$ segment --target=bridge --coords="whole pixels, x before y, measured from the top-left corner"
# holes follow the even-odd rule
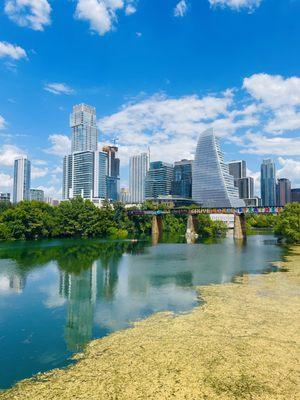
[[[194,243],[198,236],[197,233],[197,226],[199,222],[197,216],[200,214],[234,214],[234,238],[238,240],[242,240],[246,239],[246,215],[254,215],[263,214],[268,215],[272,214],[275,215],[280,213],[283,209],[283,207],[245,207],[241,208],[196,208],[192,209],[182,208],[166,210],[129,210],[127,215],[146,216],[152,216],[152,238],[154,243],[157,243],[162,236],[163,232],[163,217],[165,214],[184,215],[188,216],[187,220],[186,237],[188,243]]]

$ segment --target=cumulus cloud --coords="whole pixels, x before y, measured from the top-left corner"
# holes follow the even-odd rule
[[[0,58],[9,58],[13,60],[18,60],[22,58],[26,58],[27,56],[26,51],[22,48],[20,46],[14,45],[10,43],[1,41],[0,44]]]
[[[13,184],[13,178],[9,174],[1,173],[0,171],[0,187],[3,188],[8,189],[12,188]]]
[[[178,2],[174,10],[174,16],[177,17],[182,17],[186,14],[188,6],[186,0],[182,0]]]
[[[49,83],[44,86],[44,90],[45,90],[53,94],[58,95],[62,94],[69,95],[73,94],[76,91],[69,86],[64,83]]]
[[[45,29],[43,28],[51,23],[50,15],[51,13],[51,6],[47,0],[5,0],[5,6],[4,10],[8,17],[18,25],[24,27],[28,27],[34,30],[41,31]]]
[[[300,160],[298,160],[287,158],[279,157],[278,160],[280,167],[277,172],[277,176],[280,178],[289,178],[295,186],[300,186]]]
[[[125,15],[130,15],[136,12],[135,1],[131,0],[78,0],[75,13],[75,17],[81,20],[88,21],[90,25],[90,29],[100,35],[104,35],[108,32],[114,29],[115,25],[118,20],[118,13],[123,11]]]
[[[45,186],[41,185],[37,187],[37,189],[42,190],[43,190],[46,197],[50,197],[56,199],[60,199],[61,197],[62,191],[61,187],[49,186]]]
[[[31,177],[32,179],[36,179],[39,178],[44,177],[48,174],[49,170],[48,168],[43,168],[37,167],[33,165],[31,169]]]
[[[50,148],[44,150],[46,153],[55,155],[60,157],[70,153],[71,147],[71,141],[69,137],[65,135],[59,134],[54,134],[49,136],[48,140],[49,140],[51,144]]]
[[[0,129],[4,129],[6,125],[6,120],[5,122],[4,116],[3,118],[0,114]]]
[[[241,153],[247,154],[268,155],[277,155],[282,156],[287,155],[296,156],[300,156],[300,137],[272,137],[270,138],[261,134],[248,132],[244,137],[244,142],[242,146],[245,148],[241,150]]]
[[[16,146],[8,144],[4,144],[0,149],[0,166],[4,166],[11,167],[15,164],[14,163],[15,158],[25,155],[24,151]]]
[[[211,6],[215,6],[228,7],[234,10],[236,10],[247,9],[251,11],[260,6],[262,0],[209,0],[209,2]]]

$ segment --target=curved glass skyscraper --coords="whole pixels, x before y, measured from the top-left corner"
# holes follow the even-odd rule
[[[229,174],[229,167],[224,161],[224,157],[220,147],[219,139],[215,136],[212,128],[203,132],[199,137],[193,167],[193,173],[192,196],[194,201],[204,207],[220,208],[231,207],[242,207],[246,205],[243,200],[239,199],[238,189],[234,185],[234,180],[233,176]]]

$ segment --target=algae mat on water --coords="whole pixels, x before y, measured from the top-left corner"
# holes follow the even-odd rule
[[[280,266],[287,268],[287,272],[277,272],[266,275],[246,276],[239,278],[232,284],[209,286],[199,288],[202,297],[206,302],[204,306],[198,307],[189,313],[177,316],[170,313],[161,313],[136,324],[134,327],[91,342],[82,356],[76,364],[63,370],[55,370],[21,382],[11,389],[1,394],[0,399],[40,400],[99,399],[107,400],[114,399],[205,399],[209,400],[246,399],[260,399],[281,400],[300,399],[299,374],[300,345],[299,341],[300,313],[300,247],[292,248],[292,253]]]

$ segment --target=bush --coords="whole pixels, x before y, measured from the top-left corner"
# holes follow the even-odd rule
[[[276,223],[275,228],[275,234],[281,239],[285,239],[289,243],[300,243],[300,203],[290,203],[285,206],[283,212],[279,216]]]

